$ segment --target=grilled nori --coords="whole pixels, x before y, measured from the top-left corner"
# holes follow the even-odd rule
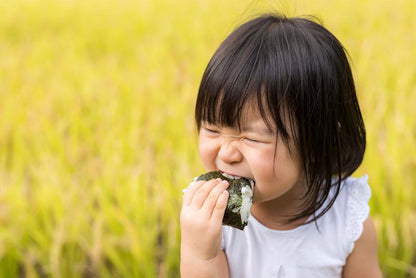
[[[223,180],[227,180],[229,183],[229,187],[226,189],[229,193],[229,197],[223,220],[223,225],[227,225],[238,229],[243,230],[247,224],[247,221],[242,221],[242,219],[240,211],[243,203],[242,188],[248,186],[252,191],[252,185],[249,179],[243,178],[234,179],[226,177],[219,171],[214,171],[203,174],[197,178],[197,181],[202,180],[209,180],[219,178]],[[251,203],[251,196],[250,198],[250,205]]]

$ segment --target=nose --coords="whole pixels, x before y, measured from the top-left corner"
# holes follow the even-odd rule
[[[218,153],[218,158],[222,160],[225,163],[230,164],[234,164],[239,162],[242,160],[243,156],[238,147],[238,142],[241,141],[237,138],[231,137],[225,137]]]

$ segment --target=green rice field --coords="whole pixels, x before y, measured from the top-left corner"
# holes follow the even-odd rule
[[[368,135],[368,146],[364,162],[355,175],[368,174],[372,189],[371,212],[378,234],[380,264],[385,277],[416,277],[416,16],[416,1],[410,0],[287,0],[283,1],[211,0],[88,0],[0,0],[0,277],[179,277],[179,216],[183,188],[203,169],[197,150],[197,135],[193,120],[193,109],[199,82],[206,64],[218,45],[233,28],[250,16],[265,11],[276,10],[289,15],[316,15],[343,43],[349,52]]]

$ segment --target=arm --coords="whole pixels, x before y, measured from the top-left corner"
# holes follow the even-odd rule
[[[219,277],[222,278],[229,278],[229,273],[228,262],[225,254],[224,251],[221,250],[217,256],[215,260],[215,262],[218,272]]]
[[[381,278],[382,276],[379,266],[378,262],[377,251],[377,242],[376,233],[374,225],[370,216],[363,222],[363,231],[361,236],[355,243],[353,250],[347,259],[346,263],[343,270],[343,278],[352,278],[356,277],[369,278]]]
[[[227,182],[216,179],[208,181],[200,181],[193,184],[184,194],[183,199],[183,203],[180,220],[181,224],[181,257],[180,266],[182,278],[191,277],[223,277],[222,275],[228,272],[227,261],[224,253],[220,249],[221,244],[222,222],[228,198],[228,193],[225,189],[229,186]]]

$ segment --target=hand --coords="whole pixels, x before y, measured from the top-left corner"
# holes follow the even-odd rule
[[[183,204],[180,218],[181,228],[181,261],[186,260],[186,265],[191,265],[191,261],[197,264],[206,262],[208,263],[213,262],[219,251],[221,243],[222,221],[225,211],[229,194],[226,189],[229,185],[227,181],[223,181],[218,179],[207,181],[199,181],[192,184],[184,194],[183,199]]]

